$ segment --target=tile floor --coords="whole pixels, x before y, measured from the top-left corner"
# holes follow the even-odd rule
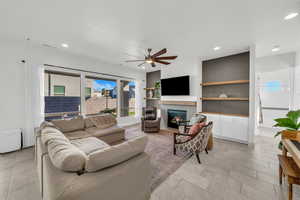
[[[173,174],[154,191],[150,200],[230,200],[282,200],[286,199],[286,185],[280,187],[278,184],[278,164],[276,155],[279,152],[276,147],[276,142],[272,137],[257,136],[255,148],[251,148],[246,145],[219,140],[215,140],[214,150],[207,155],[203,152],[200,156],[202,164],[198,164],[194,156],[187,161]],[[36,171],[34,163],[34,158],[33,149],[29,148],[22,151],[3,155],[0,155],[0,200],[40,200],[39,196]],[[300,187],[295,187],[295,200],[300,199]]]
[[[220,140],[215,140],[214,150],[207,155],[203,152],[200,156],[202,163],[200,166],[194,156],[186,162],[173,174],[156,189],[152,194],[151,200],[283,200],[287,199],[287,185],[279,186],[278,179],[278,167],[277,154],[281,152],[277,148],[277,141],[272,137],[256,136],[255,141],[255,145],[252,149],[246,145]],[[300,187],[294,186],[294,200],[300,199]]]

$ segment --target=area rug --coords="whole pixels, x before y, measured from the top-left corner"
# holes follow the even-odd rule
[[[145,152],[150,155],[152,168],[152,172],[151,187],[152,191],[157,187],[165,180],[166,180],[168,176],[175,172],[188,158],[188,156],[181,154],[177,155],[173,155],[173,137],[172,133],[165,131],[161,131],[158,133],[146,133],[148,137],[148,143]],[[126,127],[126,138],[128,139],[145,133],[141,131],[139,126]]]

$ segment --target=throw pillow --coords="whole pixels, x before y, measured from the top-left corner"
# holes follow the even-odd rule
[[[190,129],[188,134],[193,135],[197,134],[200,130],[201,131],[202,128],[206,125],[205,122],[200,122],[202,123],[195,123]]]

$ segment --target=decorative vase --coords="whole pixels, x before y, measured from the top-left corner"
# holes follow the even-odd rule
[[[149,90],[149,98],[153,98],[153,91],[151,90]]]
[[[159,88],[155,88],[154,92],[155,96],[154,94],[155,98],[160,98],[160,89]]]
[[[300,142],[300,131],[285,130],[281,132],[281,135],[282,139],[286,139],[293,140],[299,142]]]
[[[219,95],[219,98],[228,98],[228,96],[224,93],[223,93]]]

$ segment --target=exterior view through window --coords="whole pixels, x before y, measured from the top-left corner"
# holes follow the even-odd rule
[[[127,81],[121,80],[121,100],[120,98],[121,106],[121,111],[120,115],[121,117],[128,116],[134,116],[135,114],[135,82],[133,81]]]
[[[65,118],[76,116],[80,113],[80,75],[60,73],[55,72],[45,71],[44,77],[45,83],[44,81],[45,103],[45,119],[49,121],[49,120]]]
[[[73,117],[81,114],[90,115],[105,113],[109,113],[117,117],[135,116],[135,81],[120,80],[120,81],[110,79],[106,79],[90,76],[80,76],[80,72],[71,73],[51,71],[45,71],[44,76],[44,83],[45,115],[45,120],[50,121],[54,119],[72,118]],[[85,85],[82,91],[81,89],[81,77],[84,79]],[[82,107],[81,102],[85,108],[85,112],[83,114],[80,107]],[[121,90],[117,90],[119,86]],[[118,104],[121,107],[118,109]],[[119,109],[120,113],[117,113]]]
[[[117,82],[114,80],[109,80],[90,77],[87,77],[86,80],[86,114],[88,115],[102,113],[110,113],[115,116],[117,116]]]

